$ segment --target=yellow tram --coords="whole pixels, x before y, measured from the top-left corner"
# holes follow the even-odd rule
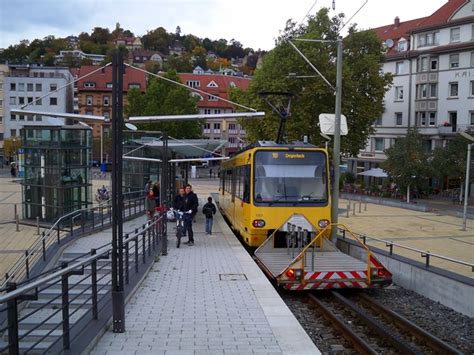
[[[317,229],[321,230],[325,228],[328,236],[331,228],[326,228],[330,224],[331,208],[328,154],[326,150],[307,143],[297,142],[290,144],[280,144],[268,141],[261,141],[244,149],[228,160],[222,163],[220,175],[219,202],[221,210],[232,225],[233,229],[239,233],[245,243],[251,247],[258,247],[288,219],[294,214],[302,215]]]

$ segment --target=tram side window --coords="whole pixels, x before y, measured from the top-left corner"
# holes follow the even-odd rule
[[[236,197],[237,197],[242,200],[242,196],[243,190],[241,184],[242,186],[242,167],[238,167],[236,170],[236,177],[235,175],[236,183]]]
[[[225,174],[220,174],[221,186],[222,195],[224,195],[225,187]]]
[[[225,191],[229,193],[231,193],[232,179],[232,170],[228,169],[227,171],[226,169],[225,186]]]
[[[243,191],[242,198],[243,202],[250,203],[250,165],[246,165],[242,167],[243,177]]]

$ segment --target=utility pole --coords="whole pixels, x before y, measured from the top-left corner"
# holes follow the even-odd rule
[[[112,80],[113,84],[112,95],[112,300],[113,316],[113,333],[121,333],[125,332],[125,315],[124,292],[123,267],[123,222],[122,218],[123,208],[122,179],[123,130],[123,60],[122,53],[117,50],[113,53],[112,68]]]
[[[342,38],[337,38],[337,50],[336,95],[335,118],[334,144],[333,149],[333,168],[334,174],[332,204],[332,222],[335,226],[338,222],[339,189],[340,165],[340,135],[341,117],[342,95],[342,71],[343,45]],[[331,239],[334,243],[337,238],[337,226],[332,227]]]

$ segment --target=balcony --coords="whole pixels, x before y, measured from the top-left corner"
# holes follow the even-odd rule
[[[465,131],[468,129],[472,128],[473,126],[465,124],[461,124],[457,125],[439,125],[438,128],[438,133],[439,135],[448,136],[452,136],[458,134],[458,132]]]

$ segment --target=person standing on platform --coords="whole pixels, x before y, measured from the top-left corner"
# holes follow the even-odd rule
[[[209,171],[209,178],[212,179],[212,174],[213,172],[212,167]]]
[[[147,194],[146,197],[145,205],[146,209],[146,213],[149,220],[150,220],[153,218],[155,211],[155,207],[153,191],[150,189]]]
[[[208,235],[211,235],[212,233],[213,220],[213,216],[216,212],[216,208],[212,201],[212,197],[208,197],[208,201],[203,207],[202,211],[206,218],[205,230]]]
[[[198,199],[196,194],[192,191],[192,187],[189,183],[185,188],[184,206],[183,208],[184,212],[190,211],[193,213],[189,214],[185,213],[184,216],[184,225],[188,235],[189,240],[185,244],[192,246],[194,242],[192,225],[194,217],[197,212],[198,208]]]
[[[154,185],[153,183],[152,190],[154,199],[155,207],[159,207],[160,205],[160,188],[158,180]]]

